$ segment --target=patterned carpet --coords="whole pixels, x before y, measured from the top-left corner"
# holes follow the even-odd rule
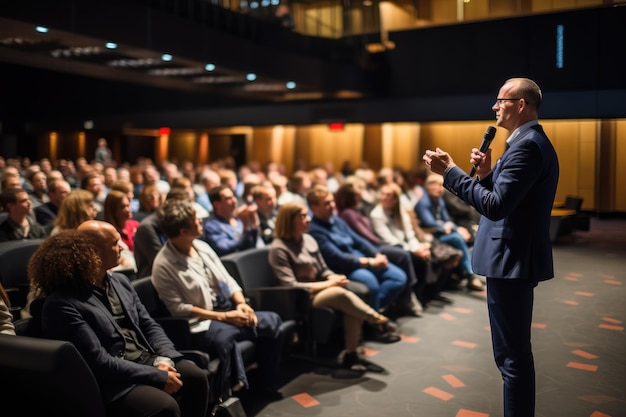
[[[297,355],[285,361],[282,391],[286,396],[282,401],[269,403],[249,392],[242,395],[241,399],[249,416],[353,416],[494,417],[502,415],[501,380],[493,362],[484,294],[459,290],[445,293],[456,302],[451,306],[431,305],[423,318],[399,318],[403,340],[390,346],[367,341],[364,346],[369,360],[388,369],[384,374],[369,373],[359,377],[333,368],[336,350],[324,349],[318,362],[303,359]],[[560,238],[554,245],[556,278],[537,286],[533,324],[533,341],[537,378],[537,417],[626,417],[626,336],[624,330],[626,315],[626,220],[616,219],[602,220],[592,219],[591,230]]]

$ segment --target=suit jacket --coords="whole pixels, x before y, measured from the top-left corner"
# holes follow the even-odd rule
[[[133,239],[134,243],[134,255],[137,268],[137,277],[144,277],[152,274],[152,265],[157,254],[164,244],[167,239],[159,227],[156,213],[151,213],[140,222]]]
[[[160,389],[164,387],[167,379],[167,373],[156,368],[124,359],[125,343],[122,331],[105,305],[89,290],[81,291],[58,290],[46,297],[41,314],[42,331],[45,337],[54,339],[70,341],[75,345],[93,372],[99,384],[104,400],[108,402],[118,398],[138,384],[154,386]],[[110,283],[118,296],[128,319],[128,327],[135,331],[140,341],[154,354],[171,358],[175,361],[184,355],[178,352],[160,325],[151,318],[126,276],[118,273],[110,273]]]
[[[345,221],[337,216],[332,216],[328,223],[317,218],[313,218],[309,227],[309,234],[313,236],[318,243],[321,253],[329,268],[337,273],[348,275],[356,269],[362,268],[359,260],[361,256],[373,257],[380,252],[378,248],[352,230]]]
[[[58,213],[58,207],[50,202],[44,204],[34,208],[33,210],[37,221],[39,224],[45,227],[53,225]]]
[[[444,175],[444,186],[477,209],[481,216],[472,256],[472,266],[475,273],[492,278],[532,279],[536,282],[550,279],[554,276],[552,248],[549,233],[551,212],[559,176],[559,167],[557,155],[551,143],[536,121],[527,123],[514,132],[509,140],[510,147],[496,163],[490,175],[479,181],[474,180],[456,166]]]

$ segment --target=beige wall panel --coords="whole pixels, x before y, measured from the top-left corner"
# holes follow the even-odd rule
[[[399,123],[397,124],[389,124],[391,131],[391,135],[388,145],[389,149],[385,149],[385,154],[388,154],[389,159],[383,161],[385,167],[390,167],[399,166],[406,170],[413,170],[422,165],[422,155],[420,152],[420,126],[416,123]]]
[[[330,131],[327,125],[316,125],[303,128],[298,128],[296,135],[296,159],[305,163],[307,167],[317,164],[324,164],[328,162],[332,163],[337,167],[341,166],[345,160],[350,160],[354,166],[359,165],[362,159],[363,149],[363,125],[359,124],[347,124],[343,131]]]
[[[432,23],[437,24],[452,23],[457,21],[457,0],[432,0],[431,13],[432,11],[431,19]]]
[[[615,156],[616,162],[616,177],[614,193],[615,197],[615,210],[617,211],[626,212],[626,120],[619,120],[616,124],[616,152]]]
[[[250,146],[247,153],[247,161],[258,161],[263,167],[271,158],[274,138],[273,133],[274,127],[262,127],[258,128],[254,128],[253,133],[251,137]]]
[[[173,160],[176,160],[180,163],[187,160],[190,161],[195,161],[196,157],[198,142],[197,140],[198,136],[196,132],[176,132],[176,134],[172,134],[169,139],[168,153],[168,157]]]
[[[555,199],[558,201],[563,201],[567,195],[577,195],[579,187],[578,178],[579,144],[579,132],[577,123],[573,122],[559,122],[546,123],[542,122],[546,129],[546,133],[553,143],[559,159],[560,172],[558,185]]]
[[[485,19],[491,16],[490,15],[489,0],[473,0],[467,3],[463,3],[464,20],[474,20]]]
[[[391,30],[396,30],[409,29],[415,27],[415,11],[413,7],[405,4],[393,4],[396,2],[386,1],[381,1],[379,6],[380,10],[381,22],[383,29],[390,31]]]

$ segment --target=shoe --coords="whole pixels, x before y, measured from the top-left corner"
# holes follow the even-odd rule
[[[435,295],[437,296],[433,296],[432,300],[441,302],[445,304],[453,304],[454,302],[453,300],[447,297],[440,295]]]
[[[395,343],[401,340],[401,338],[399,335],[389,332],[376,332],[376,333],[372,335],[369,339],[369,340],[387,344]]]
[[[469,277],[468,278],[467,288],[472,291],[483,291],[485,288],[485,286],[476,275],[473,275]]]
[[[349,352],[344,355],[341,365],[345,368],[355,371],[360,372],[367,372],[384,373],[386,370],[378,365],[372,363],[358,356],[357,352]]]
[[[263,399],[270,402],[279,401],[283,399],[284,395],[279,391],[275,389],[267,388],[262,390],[260,394]]]
[[[416,317],[422,317],[423,315],[423,307],[422,305],[415,294],[415,293],[411,292],[410,298],[407,308],[406,306],[406,311],[407,311],[409,315]]]

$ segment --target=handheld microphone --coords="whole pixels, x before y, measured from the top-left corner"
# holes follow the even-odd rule
[[[490,145],[493,140],[496,133],[496,128],[492,126],[489,126],[486,131],[484,135],[479,149],[481,153],[485,153],[489,149]],[[473,177],[475,173],[477,168],[477,167],[473,165],[469,173],[469,177]]]

